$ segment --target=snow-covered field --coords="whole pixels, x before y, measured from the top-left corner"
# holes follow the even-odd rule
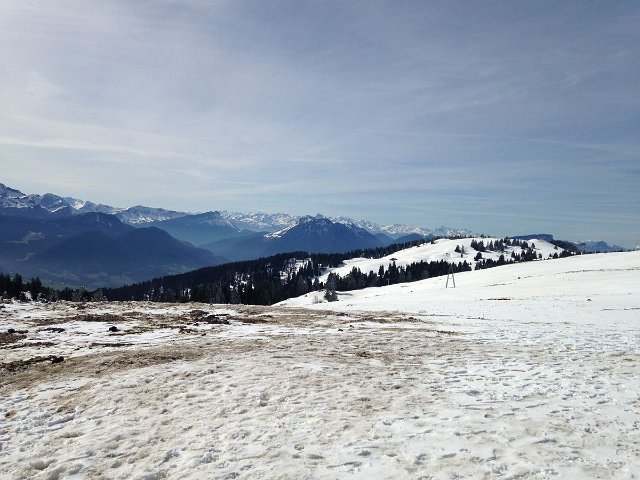
[[[476,263],[474,258],[478,252],[471,245],[473,241],[482,242],[486,245],[501,239],[482,237],[472,237],[459,239],[440,239],[402,250],[380,258],[355,258],[344,261],[342,266],[325,270],[319,280],[325,283],[330,273],[335,273],[342,277],[348,275],[354,267],[358,268],[362,273],[367,274],[372,270],[376,274],[381,266],[386,270],[393,262],[398,267],[405,267],[411,263],[443,261],[450,263],[462,263],[466,261],[474,269]],[[537,255],[541,255],[544,260],[555,254],[559,254],[564,250],[542,239],[534,239],[526,242],[529,246],[533,245],[533,249]],[[520,253],[522,250],[520,246],[507,246],[504,252],[490,251],[481,252],[483,259],[498,260],[502,254],[508,261],[512,252]],[[461,249],[460,253],[455,252],[457,246]]]
[[[98,304],[6,304],[0,311],[0,478],[111,478],[115,479],[206,478],[437,478],[639,478],[640,463],[640,251],[531,262],[455,275],[457,288],[444,289],[445,278],[339,294],[340,302],[316,304],[316,293],[272,307],[108,303]]]

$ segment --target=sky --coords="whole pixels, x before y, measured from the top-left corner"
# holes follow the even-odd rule
[[[184,211],[233,210],[339,215],[386,224],[447,225],[495,235],[547,233],[569,240],[601,239],[633,248],[640,238],[640,2],[536,1],[274,1],[266,0],[0,1],[0,182],[28,193],[54,193],[122,207],[140,204]]]

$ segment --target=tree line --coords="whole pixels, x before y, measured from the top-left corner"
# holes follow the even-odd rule
[[[21,301],[45,301],[54,302],[59,300],[74,301],[100,301],[107,300],[103,293],[102,289],[92,291],[88,291],[83,288],[73,289],[69,287],[58,289],[44,286],[39,277],[32,278],[26,282],[20,274],[9,275],[0,273],[0,300],[5,300],[15,299]]]
[[[426,239],[371,249],[365,249],[344,253],[322,254],[310,254],[306,252],[283,253],[269,257],[203,268],[182,274],[160,277],[147,281],[121,287],[88,291],[82,288],[57,290],[43,286],[38,277],[25,283],[19,275],[12,276],[0,274],[0,294],[5,298],[18,298],[22,300],[119,301],[191,302],[268,305],[314,291],[324,291],[326,300],[337,300],[336,291],[347,291],[422,280],[427,278],[471,270],[473,265],[466,261],[450,263],[446,261],[415,262],[405,266],[397,266],[393,260],[387,268],[380,266],[377,271],[362,272],[355,266],[347,275],[341,276],[331,272],[325,283],[318,280],[328,268],[335,268],[351,257],[381,258],[405,249],[424,244]],[[474,261],[476,269],[487,268],[513,263],[539,259],[534,243],[506,238],[493,241],[472,240],[471,247],[477,251]],[[482,258],[482,252],[505,252],[496,260]],[[520,252],[513,251],[509,257],[505,256],[507,247],[520,246]],[[553,257],[572,255],[567,250]],[[465,249],[458,246],[455,251],[463,255]]]

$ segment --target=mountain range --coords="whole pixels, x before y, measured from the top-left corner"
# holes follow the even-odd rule
[[[138,205],[126,209],[53,194],[26,194],[0,183],[0,272],[19,272],[26,276],[39,276],[43,281],[58,285],[97,287],[119,285],[231,261],[253,259],[286,252],[337,253],[412,241],[423,238],[478,236],[474,232],[441,226],[434,229],[397,224],[381,225],[365,220],[355,220],[347,217],[295,216],[284,213],[247,213],[223,211],[213,211],[196,214]],[[601,242],[583,243],[584,251],[611,251],[621,249]]]
[[[385,245],[393,242],[393,237],[380,233],[376,236],[366,230],[344,220],[336,222],[321,216],[296,217],[285,214],[249,214],[213,212],[193,214],[150,207],[138,206],[125,209],[53,194],[25,194],[16,189],[0,184],[0,271],[10,273],[18,272],[27,277],[37,276],[50,285],[94,288],[119,285],[182,272],[235,260],[253,259],[283,252],[301,251],[318,252],[342,252]]]
[[[22,216],[47,216],[53,214],[61,216],[96,212],[114,215],[125,223],[133,225],[154,224],[160,228],[164,227],[155,223],[188,216],[203,215],[138,205],[127,208],[120,208],[69,197],[63,197],[49,193],[43,195],[33,194],[26,194],[0,183],[0,213],[7,214],[13,213]],[[296,225],[304,216],[295,216],[284,213],[273,214],[260,212],[248,213],[221,211],[219,212],[205,212],[209,214],[216,213],[239,231],[244,230],[251,231],[274,232]],[[396,224],[390,225],[381,225],[365,220],[357,220],[346,217],[326,217],[334,223],[353,224],[375,235],[382,233],[394,239],[411,234],[418,234],[424,236],[470,236],[478,234],[467,229],[460,229],[442,226],[433,228]]]

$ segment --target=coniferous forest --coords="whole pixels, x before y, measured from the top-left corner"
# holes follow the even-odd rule
[[[325,297],[329,301],[337,299],[332,292],[355,290],[370,287],[376,287],[420,280],[436,276],[446,275],[451,271],[455,273],[472,270],[472,265],[465,261],[461,263],[450,263],[443,261],[415,262],[405,266],[397,266],[392,262],[387,268],[381,267],[375,272],[363,272],[354,267],[349,274],[342,276],[332,273],[328,278],[326,284],[318,280],[327,268],[337,267],[346,259],[361,257],[380,258],[404,249],[423,244],[425,240],[417,241],[368,250],[361,250],[340,254],[309,254],[305,252],[286,253],[256,260],[240,262],[205,268],[183,274],[159,278],[129,286],[103,291],[109,300],[142,300],[176,302],[234,303],[267,305],[314,291],[327,290]],[[483,241],[474,241],[474,248],[480,253],[484,251],[506,251],[506,246],[520,246],[520,253],[513,253],[507,258],[502,254],[498,260],[475,258],[476,268],[488,268],[518,262],[539,260],[533,246],[524,241],[506,238],[485,245]],[[562,256],[571,254],[562,252]]]

